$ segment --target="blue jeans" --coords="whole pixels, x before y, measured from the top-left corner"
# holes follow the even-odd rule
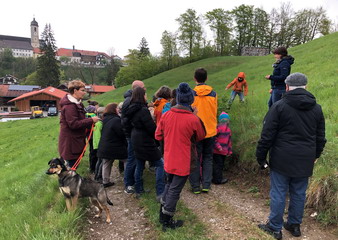
[[[135,184],[135,177],[136,161],[133,146],[130,138],[127,138],[128,146],[128,156],[126,166],[124,172],[124,181],[125,187],[132,186]]]
[[[295,178],[282,175],[274,171],[270,171],[270,180],[271,184],[270,188],[270,208],[269,225],[273,230],[278,231],[282,230],[283,222],[283,218],[285,206],[286,198],[286,194],[289,193],[290,203],[289,201],[288,216],[287,222],[290,224],[301,224],[303,216],[305,203],[306,194],[306,190],[308,185],[308,177]]]
[[[153,166],[156,167],[156,195],[159,196],[164,192],[164,185],[165,187],[164,178],[164,165],[162,157],[161,159],[157,160],[158,161],[153,161]],[[140,160],[136,160],[135,180],[135,192],[137,193],[141,193],[144,191],[143,182],[143,173],[145,166],[145,161]]]
[[[283,95],[286,91],[285,89],[272,89],[271,95],[269,100],[268,103],[269,108],[276,102],[280,100],[281,99]]]
[[[240,92],[232,91],[230,97],[229,101],[228,102],[229,105],[231,105],[234,100],[237,94],[238,96],[239,94],[240,101],[243,102],[244,102],[244,96],[243,92]]]

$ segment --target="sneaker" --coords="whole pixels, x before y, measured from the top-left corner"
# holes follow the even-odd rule
[[[124,192],[128,194],[132,194],[135,193],[134,187],[132,186],[127,186],[124,191]]]
[[[259,224],[258,227],[262,230],[273,236],[275,239],[280,240],[282,239],[282,231],[276,231],[270,228],[271,227],[267,224]]]
[[[205,188],[206,189],[202,189],[202,193],[208,193],[209,191],[209,189]]]
[[[291,233],[294,237],[299,237],[301,236],[300,225],[301,224],[288,224],[287,222],[283,222],[285,223],[283,224],[285,229]]]
[[[200,188],[193,188],[192,191],[194,194],[200,194],[201,192]]]
[[[114,185],[116,183],[112,182],[109,182],[102,185],[104,186],[102,187],[107,188]]]

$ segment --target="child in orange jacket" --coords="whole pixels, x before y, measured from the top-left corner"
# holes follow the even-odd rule
[[[227,87],[224,89],[227,90],[232,86],[233,86],[230,98],[228,102],[228,105],[227,109],[230,109],[231,106],[237,94],[238,95],[239,95],[241,103],[242,102],[244,102],[244,96],[247,96],[248,90],[248,85],[246,80],[245,79],[245,74],[244,72],[240,72],[236,78],[229,84],[228,83]],[[244,94],[243,96],[243,92],[244,90]]]

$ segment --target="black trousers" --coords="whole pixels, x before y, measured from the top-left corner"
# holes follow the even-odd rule
[[[223,174],[224,164],[226,156],[224,155],[217,154],[213,154],[213,175],[212,182],[217,184],[221,183],[221,182],[223,178]]]
[[[94,173],[95,172],[96,164],[98,160],[97,155],[97,149],[93,149],[93,139],[92,137],[89,141],[90,150],[89,157],[89,165],[90,171]]]
[[[173,214],[175,213],[176,209],[177,203],[180,197],[180,194],[188,178],[188,176],[180,176],[166,173],[166,183],[164,192],[162,198],[163,202],[164,210]]]

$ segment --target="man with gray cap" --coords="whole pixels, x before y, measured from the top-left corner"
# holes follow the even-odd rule
[[[312,175],[314,166],[316,159],[320,157],[326,142],[325,135],[325,122],[322,110],[320,105],[316,103],[315,97],[305,89],[307,84],[307,77],[303,74],[299,73],[295,73],[288,76],[285,81],[286,85],[286,92],[281,100],[272,105],[265,117],[261,136],[256,151],[257,160],[262,170],[270,166],[270,215],[267,223],[258,225],[258,227],[272,235],[277,239],[282,239],[282,226],[294,236],[297,237],[301,236],[300,225],[302,221],[304,209],[308,179]],[[283,216],[286,198],[287,192],[290,198],[287,221],[283,223]],[[267,162],[266,157],[269,151],[269,162]]]

